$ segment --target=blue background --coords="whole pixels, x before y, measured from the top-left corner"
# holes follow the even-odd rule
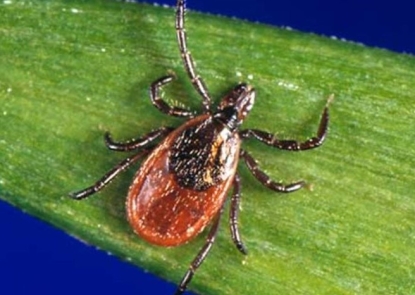
[[[176,285],[161,280],[131,265],[121,262],[116,258],[94,248],[83,244],[60,231],[11,207],[4,202],[0,202],[0,268],[1,274],[0,278],[1,294],[79,294],[173,294]],[[315,1],[311,0],[297,1],[259,0],[252,1],[241,0],[197,0],[189,2],[189,7],[194,10],[230,16],[281,26],[289,26],[298,30],[331,36],[335,36],[377,47],[385,48],[399,52],[415,53],[415,11],[409,1],[390,1],[386,2],[376,1]],[[189,262],[185,260],[183,271]],[[175,4],[173,0],[166,4]]]

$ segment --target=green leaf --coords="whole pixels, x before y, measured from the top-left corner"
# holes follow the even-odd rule
[[[245,125],[274,132],[281,138],[305,139],[316,132],[321,111],[331,93],[335,95],[331,111],[330,133],[326,142],[321,148],[309,152],[293,153],[276,150],[254,141],[244,143],[271,177],[286,183],[302,179],[308,182],[308,188],[289,195],[276,194],[261,186],[241,163],[240,169],[243,180],[243,210],[240,215],[240,229],[250,254],[243,258],[231,242],[225,214],[217,243],[190,285],[191,289],[203,294],[414,294],[415,222],[414,129],[415,61],[413,57],[328,38],[232,19],[189,12],[188,19],[189,46],[200,72],[216,101],[238,82],[244,80],[257,87],[257,102]],[[125,218],[125,196],[136,168],[123,174],[103,191],[86,200],[77,202],[68,198],[67,193],[90,185],[126,155],[107,151],[102,140],[103,131],[110,130],[117,141],[137,137],[162,125],[178,126],[183,121],[161,114],[152,106],[148,97],[148,87],[152,81],[173,70],[179,79],[165,89],[169,100],[200,110],[201,99],[193,89],[183,69],[176,45],[173,10],[144,4],[129,4],[106,1],[77,1],[4,1],[0,6],[1,32],[0,65],[0,198],[80,238],[173,282],[178,282],[204,241],[205,233],[185,246],[169,249],[152,246],[133,234]]]

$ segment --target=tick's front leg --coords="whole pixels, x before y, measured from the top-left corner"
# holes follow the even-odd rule
[[[272,134],[260,130],[252,129],[243,130],[239,133],[242,139],[254,138],[270,146],[278,148],[283,150],[294,151],[299,151],[311,149],[315,148],[321,145],[324,141],[326,137],[328,129],[329,117],[328,107],[334,96],[330,96],[324,109],[321,117],[319,127],[316,136],[308,139],[304,142],[300,142],[295,140],[280,140]]]
[[[204,113],[210,113],[211,99],[206,86],[202,78],[197,74],[194,63],[193,59],[190,52],[187,47],[187,36],[185,28],[185,0],[177,0],[176,17],[176,21],[175,25],[176,29],[177,39],[181,56],[187,73],[190,79],[193,86],[203,99],[202,104],[203,102]]]

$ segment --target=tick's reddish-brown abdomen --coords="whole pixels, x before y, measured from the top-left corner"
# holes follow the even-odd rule
[[[168,135],[152,152],[143,164],[135,176],[134,180],[130,187],[126,204],[128,219],[135,232],[150,243],[162,246],[177,246],[185,243],[200,233],[217,214],[223,204],[235,176],[239,155],[240,140],[238,134],[229,135],[226,142],[229,146],[231,162],[226,164],[231,168],[222,181],[203,190],[197,190],[181,186],[177,183],[175,175],[169,168],[170,149],[177,138],[186,129],[202,124],[208,119],[210,115],[201,115],[187,122]],[[219,135],[218,141],[222,140]]]

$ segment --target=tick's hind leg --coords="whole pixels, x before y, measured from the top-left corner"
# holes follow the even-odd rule
[[[241,239],[238,226],[238,218],[240,206],[241,191],[240,186],[240,177],[237,173],[235,176],[234,183],[233,182],[234,187],[233,194],[231,199],[230,214],[229,218],[231,234],[232,239],[237,248],[241,253],[245,255],[248,253]]]
[[[156,139],[160,137],[164,137],[175,129],[171,127],[161,127],[160,129],[154,130],[139,138],[126,142],[114,142],[109,132],[106,132],[104,136],[105,145],[111,150],[118,151],[124,151],[122,152],[130,151],[142,148],[151,143]]]
[[[155,81],[151,84],[150,91],[150,96],[152,104],[156,107],[162,112],[166,114],[171,116],[182,117],[193,117],[194,113],[185,109],[178,107],[168,105],[162,98],[160,92],[161,88],[165,85],[169,83],[173,80],[173,76],[169,75],[168,76],[164,76]]]
[[[137,154],[122,161],[109,171],[100,179],[93,185],[82,190],[77,192],[71,193],[69,195],[72,199],[80,200],[85,198],[99,191],[112,181],[113,179],[130,166],[149,153],[151,149],[148,150],[146,149]]]
[[[305,185],[304,181],[297,182],[286,185],[271,180],[269,176],[259,169],[259,167],[254,158],[245,151],[241,149],[241,156],[245,161],[249,170],[259,182],[270,189],[278,192],[287,193],[295,191],[299,189]]]
[[[223,212],[223,206],[214,221],[210,230],[207,237],[206,242],[192,262],[188,270],[182,279],[174,295],[178,295],[183,294],[191,280],[194,274],[199,267],[203,262],[211,249],[216,238],[220,222],[220,219]]]
[[[243,130],[239,133],[242,139],[254,138],[270,146],[278,148],[283,150],[294,151],[298,151],[312,149],[317,147],[321,145],[324,141],[326,137],[328,129],[329,117],[328,106],[332,100],[334,96],[330,96],[324,109],[320,121],[318,130],[316,136],[309,139],[303,142],[299,142],[295,140],[281,140],[277,139],[274,135],[263,131],[252,129]]]

